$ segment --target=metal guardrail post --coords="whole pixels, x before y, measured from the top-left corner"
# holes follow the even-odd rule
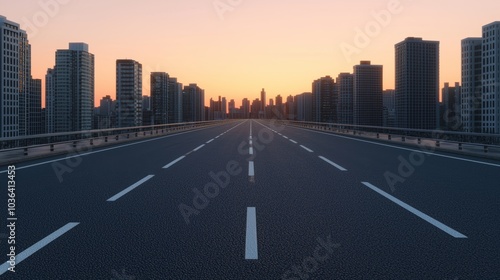
[[[127,139],[131,138],[130,137],[130,134],[127,134]]]
[[[93,139],[90,139],[90,145],[93,146]]]
[[[463,150],[462,143],[460,143],[459,142],[458,147],[459,150]]]
[[[73,143],[73,148],[76,148],[77,144],[77,142],[75,140]]]
[[[53,152],[54,150],[54,144],[51,144],[50,147],[50,151]]]
[[[27,156],[28,154],[28,148],[26,148],[28,147],[24,148],[24,156]]]
[[[120,140],[119,139],[119,135],[116,135],[115,138],[116,141]]]
[[[405,142],[406,141],[406,137],[404,136],[402,136],[402,142]]]
[[[106,135],[105,140],[106,144],[108,141],[108,137]]]
[[[419,139],[417,140],[418,144],[421,144],[421,138],[417,138]]]
[[[484,152],[487,153],[488,153],[488,146],[484,146]]]
[[[136,131],[135,136],[136,137],[138,137],[138,133]]]
[[[379,133],[376,134],[378,140],[380,137]]]
[[[388,136],[388,140],[392,140],[392,137],[389,133]]]
[[[436,140],[436,144],[435,142],[436,147],[440,147],[440,141]]]

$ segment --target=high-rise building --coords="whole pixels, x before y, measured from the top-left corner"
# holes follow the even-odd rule
[[[353,124],[353,94],[354,78],[353,74],[347,73],[340,73],[336,81],[338,93],[337,112],[337,119],[338,123],[343,124]]]
[[[169,117],[168,118],[169,123],[179,123],[183,122],[183,100],[182,83],[178,82],[177,78],[171,77],[168,80],[168,93],[169,97],[168,110]]]
[[[264,87],[261,92],[261,96],[260,103],[261,101],[260,116],[261,118],[265,118],[266,116],[265,111],[266,113],[266,93]]]
[[[312,93],[303,93],[301,94],[296,96],[295,99],[296,108],[297,114],[297,120],[300,121],[305,121],[309,122],[312,121],[313,117],[312,110]]]
[[[230,119],[234,119],[236,115],[236,111],[235,100],[233,99],[231,99],[228,104],[229,113],[229,117]]]
[[[205,121],[205,115],[204,94],[204,90],[200,88],[197,84],[194,83],[184,87],[182,100],[183,108],[182,106],[183,116],[183,122],[194,122]]]
[[[94,55],[90,53],[88,45],[84,43],[69,43],[69,49],[57,50],[55,68],[47,70],[46,81],[46,90],[47,124],[48,132],[59,132],[82,131],[92,129],[92,118],[94,106]]]
[[[335,95],[335,82],[330,76],[326,76],[314,81],[312,85],[313,111],[313,122],[326,122],[333,123],[337,122],[337,98]]]
[[[382,98],[383,90],[383,65],[371,65],[370,61],[361,61],[360,65],[354,66],[353,81],[353,122],[355,125],[378,126],[382,126],[383,122],[383,102]]]
[[[42,83],[41,79],[30,79],[30,88],[27,101],[27,119],[26,126],[27,130],[27,135],[36,135],[45,133],[45,128],[42,121],[42,108],[41,104],[42,92]]]
[[[30,58],[30,46],[27,39],[27,35],[25,31],[20,29],[20,24],[7,20],[6,17],[0,16],[0,59],[1,63],[0,76],[0,138],[15,137],[26,134],[26,111],[27,97],[30,87],[30,67],[31,63]]]
[[[410,37],[395,45],[395,53],[396,67],[395,72],[397,125],[401,128],[416,129],[436,129],[439,125],[438,111],[439,95],[439,41],[425,41],[420,38],[414,38]]]
[[[169,121],[169,96],[168,92],[169,76],[166,72],[152,72],[150,75],[150,85],[152,109],[152,113],[155,125],[173,123],[173,119]]]
[[[142,110],[145,111],[150,111],[151,109],[151,97],[146,95],[143,95],[142,98]]]
[[[243,120],[244,119],[246,119],[250,118],[250,101],[246,98],[245,97],[242,101],[241,111]]]
[[[256,98],[252,103],[251,108],[251,118],[255,119],[259,118],[259,115],[261,111],[262,107],[260,99]]]
[[[489,133],[500,134],[500,21],[496,21],[482,27],[482,32],[483,36],[482,41],[482,94],[482,123],[481,125],[483,133]]]
[[[386,127],[394,127],[396,123],[396,119],[395,90],[390,89],[388,90],[384,90],[383,95],[383,108],[384,112],[383,119],[383,126]]]
[[[462,82],[461,97],[462,101],[461,108],[461,119],[464,132],[473,132],[480,133],[482,126],[482,53],[483,55],[482,46],[483,38],[466,38],[461,41],[462,63],[462,68],[461,72],[462,76]]]
[[[449,83],[445,83],[444,87],[442,90],[442,95],[443,111],[440,115],[444,116],[441,120],[441,127],[447,130],[462,131],[462,124],[460,115],[461,111],[461,85],[457,82],[454,87],[450,87]]]
[[[134,127],[143,125],[142,116],[143,118],[142,105],[142,64],[136,61],[128,59],[118,59],[116,62],[116,99],[118,103],[118,127]]]
[[[285,106],[286,118],[290,120],[295,120],[296,116],[296,112],[295,108],[294,99],[292,95],[289,95],[285,104]]]

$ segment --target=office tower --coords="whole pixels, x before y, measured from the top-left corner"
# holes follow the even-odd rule
[[[145,111],[150,111],[151,109],[151,97],[146,95],[143,95],[142,98],[142,110]]]
[[[168,112],[169,106],[169,96],[168,92],[169,86],[169,75],[164,72],[152,72],[150,75],[150,89],[152,108],[152,113],[155,125],[164,124],[169,124],[169,116]],[[170,123],[174,121],[172,119]]]
[[[262,107],[260,99],[256,98],[252,103],[251,108],[251,118],[255,119],[259,118],[259,115],[261,111]]]
[[[326,122],[333,123],[337,122],[337,98],[335,95],[335,82],[330,76],[326,76],[314,81],[312,85],[313,111],[313,122]]]
[[[169,123],[179,123],[183,122],[183,111],[182,113],[183,106],[183,102],[182,83],[178,83],[177,78],[171,77],[168,80],[168,87],[169,101],[170,99],[168,112],[169,116],[168,119]]]
[[[116,99],[118,103],[118,127],[134,127],[143,125],[142,98],[142,65],[136,61],[128,59],[118,59],[116,62]]]
[[[274,106],[274,101],[271,97],[271,99],[269,99],[269,106]]]
[[[313,117],[312,110],[312,93],[303,93],[295,97],[295,101],[297,113],[297,120],[300,121],[305,121],[309,122],[312,121]]]
[[[439,125],[438,113],[439,81],[439,41],[425,41],[420,38],[412,38],[410,37],[395,45],[395,53],[396,67],[395,71],[396,77],[395,81],[396,87],[396,110],[398,127],[402,128],[417,129],[436,129]]]
[[[234,119],[236,115],[236,108],[234,99],[231,99],[228,104],[229,113],[229,117],[230,119]]]
[[[462,98],[461,111],[461,118],[464,132],[471,132],[480,133],[482,128],[482,57],[483,53],[482,48],[483,38],[466,38],[461,41],[462,63],[462,68],[461,72],[462,76],[461,100]]]
[[[482,31],[483,36],[482,41],[482,63],[483,61],[482,70],[482,118],[483,120],[481,125],[483,133],[489,133],[500,134],[500,20],[483,26]]]
[[[462,126],[460,114],[461,112],[461,88],[459,83],[457,82],[454,87],[450,87],[449,83],[445,83],[444,87],[442,90],[442,95],[443,111],[440,115],[444,116],[441,120],[441,127],[442,129],[458,131],[462,131]]]
[[[45,133],[45,127],[43,127],[42,116],[42,108],[41,104],[42,92],[42,83],[41,79],[30,79],[30,88],[27,101],[27,120],[26,125],[27,131],[27,135],[36,135]]]
[[[246,119],[250,118],[250,101],[246,98],[245,97],[242,101],[242,107],[241,105],[242,113],[242,118]]]
[[[343,124],[353,124],[353,94],[354,78],[353,74],[347,73],[340,73],[336,81],[338,93],[337,112],[337,119],[338,123]]]
[[[88,45],[84,43],[69,43],[69,49],[56,50],[56,62],[53,69],[48,69],[46,77],[46,90],[47,124],[48,132],[52,133],[89,130],[92,129],[92,119],[94,104],[94,55],[90,53]]]
[[[30,85],[30,46],[28,42],[26,31],[20,29],[20,24],[7,20],[6,17],[0,16],[0,59],[2,67],[0,71],[0,138],[15,137],[22,135],[26,135],[26,100]]]
[[[383,95],[383,108],[384,112],[383,119],[383,126],[386,127],[394,127],[396,124],[395,94],[395,90],[384,90]]]
[[[360,65],[354,66],[353,81],[353,122],[355,125],[378,126],[382,126],[383,122],[383,102],[382,98],[383,90],[383,65],[371,65],[371,61],[361,61]]]
[[[107,95],[100,100],[100,104],[99,111],[100,115],[104,115],[107,116],[111,115],[112,111],[113,111],[112,106],[113,108],[113,101],[111,97],[112,96]]]
[[[183,106],[183,122],[194,122],[205,121],[206,116],[205,115],[204,94],[204,90],[200,88],[197,84],[194,83],[184,87],[182,100]]]
[[[290,120],[295,120],[296,116],[294,115],[296,114],[295,110],[294,99],[292,95],[289,95],[285,104],[285,106],[286,118]]]
[[[261,114],[260,112],[261,116],[259,117],[264,118],[266,117],[265,110],[266,112],[266,93],[264,87],[261,92],[261,97],[260,101],[261,103],[261,110],[260,108]]]

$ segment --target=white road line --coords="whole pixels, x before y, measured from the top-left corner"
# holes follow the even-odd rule
[[[249,169],[248,173],[249,177],[251,177],[255,176],[254,167],[254,163],[253,161],[249,161]]]
[[[252,139],[252,136],[249,136],[249,139]]]
[[[70,230],[80,223],[69,223],[39,241],[16,256],[16,265],[17,265],[38,251]],[[0,276],[9,270],[10,264],[6,262],[0,266]]]
[[[192,151],[195,152],[199,150],[205,146],[205,144],[203,144],[201,145]]]
[[[217,139],[221,136],[219,135],[214,138],[215,139]]]
[[[283,138],[288,139],[290,139],[286,136],[283,136]]]
[[[313,150],[310,149],[302,145],[299,146],[301,147],[307,151],[311,153],[313,153]]]
[[[450,235],[455,238],[466,238],[468,237],[449,227],[433,218],[418,210],[411,206],[392,196],[383,191],[371,184],[367,182],[362,182],[362,184],[383,196],[402,207],[417,216],[431,224]]]
[[[427,152],[422,150],[406,148],[392,145],[375,142],[370,141],[366,140],[358,139],[345,136],[337,135],[323,132],[300,128],[294,127],[295,129],[312,132],[320,134],[328,135],[328,136],[341,138],[376,145],[397,149],[415,152],[440,157],[451,159],[464,161],[473,163],[486,165],[496,167],[500,167],[500,164],[496,164],[487,162],[485,162],[452,156],[445,155],[433,152]]]
[[[117,200],[126,194],[144,183],[154,177],[154,175],[149,175],[132,185],[115,195],[107,200],[109,202],[113,202]]]
[[[320,156],[318,157],[331,165],[335,167],[341,171],[346,171],[348,170],[339,165],[322,156]]]
[[[214,141],[216,139],[212,139],[208,141],[205,143],[208,144]]]
[[[253,147],[250,147],[249,150],[249,154],[252,155],[253,155]]]
[[[179,157],[179,158],[175,160],[163,167],[163,169],[167,169],[169,168],[180,161],[186,157],[184,156],[183,156]]]
[[[253,145],[253,144],[252,140],[249,140],[249,145]]]
[[[289,139],[289,141],[295,144],[297,144],[299,143],[291,139]]]
[[[245,249],[245,260],[258,260],[258,247],[257,236],[256,213],[256,207],[248,207],[247,210],[246,236]]]

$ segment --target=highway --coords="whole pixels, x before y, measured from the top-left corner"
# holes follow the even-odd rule
[[[0,279],[443,279],[500,279],[500,162],[402,146],[282,125],[272,120],[241,120],[207,128],[116,146],[82,152],[68,159],[62,156],[16,164],[16,273],[8,271],[7,218],[7,203],[2,203],[1,256]],[[7,186],[7,167],[3,165],[0,176],[3,186]],[[0,200],[7,202],[7,190],[0,192]]]

